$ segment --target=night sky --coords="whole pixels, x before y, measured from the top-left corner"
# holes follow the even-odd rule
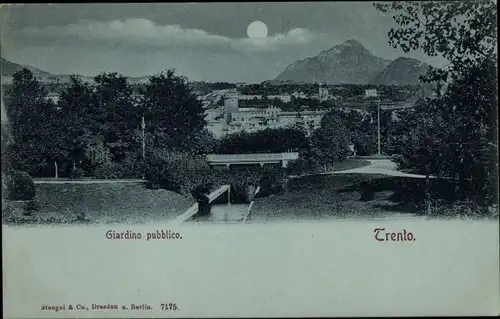
[[[146,76],[167,69],[173,68],[188,76],[190,80],[258,82],[274,78],[295,60],[316,55],[321,51],[350,39],[356,39],[377,56],[389,59],[405,56],[401,50],[389,47],[387,33],[394,24],[392,18],[377,11],[370,2],[323,2],[319,3],[237,3],[169,4],[96,4],[16,5],[3,6],[0,10],[2,56],[13,62],[31,65],[53,73],[74,73],[92,76],[102,71],[115,71],[131,76]],[[267,38],[249,39],[246,32],[248,24],[258,19],[267,25],[269,33]],[[440,58],[428,59],[421,51],[408,55],[434,65],[439,65],[444,62]]]

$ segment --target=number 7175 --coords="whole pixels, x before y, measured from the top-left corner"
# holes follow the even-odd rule
[[[170,310],[174,311],[179,309],[178,308],[176,304],[177,303],[162,303],[161,306],[161,310],[170,311]]]

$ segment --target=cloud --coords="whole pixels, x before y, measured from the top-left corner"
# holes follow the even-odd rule
[[[285,33],[272,35],[265,38],[232,38],[210,33],[200,29],[187,29],[177,25],[159,25],[147,19],[127,19],[104,22],[85,20],[78,23],[64,26],[47,26],[39,29],[27,28],[11,32],[11,36],[16,42],[21,41],[27,45],[103,45],[113,47],[130,47],[148,49],[170,50],[174,49],[187,50],[203,49],[215,52],[273,53],[319,42],[326,36],[303,28],[294,28]]]

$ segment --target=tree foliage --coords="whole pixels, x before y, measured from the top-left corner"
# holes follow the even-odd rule
[[[480,0],[476,1],[401,1],[374,3],[375,7],[382,12],[391,14],[398,27],[389,30],[389,43],[395,48],[399,47],[406,53],[420,49],[430,56],[441,56],[450,62],[446,67],[439,69],[430,68],[428,75],[424,79],[428,81],[449,80],[460,76],[467,72],[471,66],[480,66],[485,59],[495,59],[496,51],[497,27],[497,8],[496,1],[490,0]]]
[[[308,145],[309,142],[307,137],[305,131],[296,127],[289,128],[267,129],[261,131],[253,132],[241,132],[225,136],[218,141],[216,149],[218,153],[228,154],[243,153],[278,153],[290,151],[297,151],[305,149]]]
[[[213,138],[203,130],[204,124],[203,110],[188,86],[185,78],[176,76],[173,71],[151,77],[150,83],[144,87],[144,96],[137,96],[125,76],[115,73],[102,73],[95,77],[93,84],[85,82],[78,76],[71,76],[70,83],[62,88],[57,104],[47,97],[47,91],[44,85],[34,77],[31,71],[24,69],[13,75],[13,83],[5,89],[5,102],[6,114],[9,120],[9,132],[12,137],[12,142],[2,144],[3,150],[8,149],[2,155],[14,169],[26,171],[35,176],[54,176],[56,162],[60,177],[88,175],[106,176],[106,170],[110,170],[110,176],[125,177],[138,175],[137,169],[143,171],[141,122],[143,115],[146,120],[145,142],[147,154],[160,147],[175,148],[196,154],[210,151],[214,143]]]
[[[496,23],[496,3],[491,1],[438,2],[434,1],[410,2],[393,2],[389,4],[374,4],[382,12],[392,12],[398,27],[389,31],[389,42],[395,47],[401,47],[404,52],[421,49],[430,56],[441,55],[449,61],[447,67],[440,69],[430,69],[426,77],[427,81],[447,81],[447,87],[437,99],[428,99],[411,114],[406,114],[402,120],[402,126],[408,127],[405,136],[400,140],[401,166],[419,171],[423,173],[436,175],[455,180],[458,188],[472,184],[475,191],[474,197],[482,202],[491,203],[496,201],[496,185],[498,178],[497,98]]]
[[[154,134],[154,147],[166,147],[182,149],[181,145],[184,139],[195,139],[194,135],[198,134],[205,127],[204,112],[201,104],[196,98],[187,84],[187,78],[180,76],[176,76],[173,70],[169,70],[165,73],[161,73],[150,78],[145,90],[145,115],[147,123],[147,131]]]
[[[55,115],[56,113],[56,105],[51,101],[46,99],[47,91],[28,69],[24,69],[14,74],[13,79],[13,83],[5,90],[5,102],[6,114],[9,120],[9,128],[12,138],[12,143],[9,150],[10,165],[15,169],[28,172],[29,174],[36,175],[42,174],[47,171],[48,166],[58,154],[58,145],[54,140],[56,126],[52,124],[56,121]]]
[[[340,117],[339,118],[336,113],[326,113],[321,122],[321,127],[314,131],[311,136],[311,148],[313,155],[318,157],[318,161],[322,164],[332,164],[344,160],[349,152],[349,144],[350,144],[348,132]]]

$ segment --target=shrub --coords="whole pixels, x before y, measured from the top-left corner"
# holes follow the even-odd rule
[[[100,179],[117,179],[122,177],[123,173],[123,166],[117,163],[106,163],[108,164],[103,164],[98,166],[94,169],[93,176]]]
[[[248,202],[252,200],[255,189],[252,190],[252,186],[256,188],[259,184],[259,182],[262,176],[262,170],[259,166],[247,167],[240,167],[236,166],[227,171],[219,172],[217,180],[220,185],[227,184],[232,185],[232,193],[231,198],[237,201],[241,200],[245,202]]]
[[[142,178],[142,163],[135,162],[127,160],[120,163],[108,163],[97,166],[94,170],[93,175],[94,177],[102,179],[110,179],[133,178]]]
[[[25,172],[19,171],[14,171],[9,172],[2,176],[2,193],[3,197],[9,200],[34,200],[36,192],[35,189],[34,182],[30,175]]]
[[[360,199],[362,201],[369,201],[373,200],[375,196],[375,192],[372,186],[369,182],[363,181],[360,185],[360,194],[361,192]]]
[[[84,177],[85,173],[84,169],[78,167],[71,171],[70,176],[71,179],[76,179]]]
[[[287,168],[287,172],[290,174],[303,175],[301,174],[305,173],[308,167],[307,166],[306,160],[302,159],[304,158],[299,158],[299,159],[289,162]]]
[[[185,153],[171,152],[160,150],[153,153],[150,157],[147,164],[145,173],[148,187],[153,188],[161,188],[177,192],[184,195],[195,193],[204,193],[210,190],[215,182],[214,174],[204,156],[195,156]]]
[[[286,171],[278,167],[270,166],[267,167],[265,166],[262,173],[262,176],[260,180],[261,189],[264,194],[269,193],[279,193],[284,191],[286,187],[287,180]]]

